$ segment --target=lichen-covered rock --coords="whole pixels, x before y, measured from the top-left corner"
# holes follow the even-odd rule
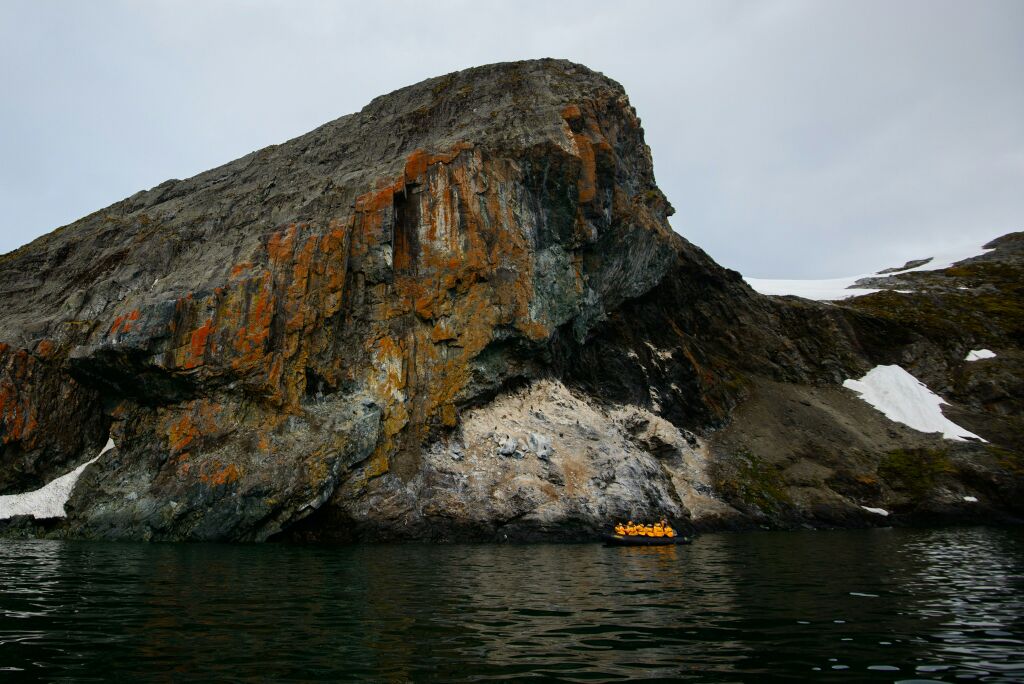
[[[0,493],[36,489],[74,467],[76,457],[80,454],[98,450],[110,420],[105,414],[99,392],[75,381],[64,372],[49,340],[42,339],[30,348],[16,348],[0,342],[0,468]]]
[[[960,344],[988,342],[980,331],[949,342],[871,306],[835,306],[762,297],[669,228],[670,205],[657,187],[639,119],[618,84],[581,66],[555,59],[474,68],[399,90],[297,139],[256,152],[190,179],[169,181],[59,229],[0,259],[0,494],[26,491],[86,461],[111,433],[119,447],[86,469],[67,505],[68,518],[46,533],[105,538],[262,540],[278,534],[304,538],[567,538],[593,532],[613,517],[669,515],[679,524],[781,523],[871,502],[833,478],[861,475],[807,458],[783,468],[788,451],[757,457],[736,411],[766,388],[837,384],[893,357],[924,365],[929,355],[963,358]],[[1019,376],[966,372],[953,384],[963,396],[988,397],[956,408],[994,417],[1004,435],[1019,422]],[[1016,480],[980,477],[996,496]],[[997,436],[992,440],[1016,459],[1016,442]],[[881,455],[873,452],[863,468],[880,467]],[[964,473],[984,461],[967,454]]]

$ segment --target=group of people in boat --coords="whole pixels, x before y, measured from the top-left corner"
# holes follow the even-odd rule
[[[668,524],[667,520],[663,519],[653,525],[649,524],[634,524],[631,520],[624,524],[620,522],[615,525],[614,530],[617,535],[628,536],[667,537],[676,537],[676,531]]]

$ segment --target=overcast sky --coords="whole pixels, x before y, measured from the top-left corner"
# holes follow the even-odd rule
[[[162,2],[0,0],[0,252],[7,252],[50,230],[168,178],[184,178],[359,109],[373,97],[422,79],[479,64],[549,56],[579,61],[623,83],[643,121],[660,185],[676,208],[673,227],[727,266],[758,277],[827,277],[865,272],[924,255],[937,246],[982,241],[1024,227],[1024,0],[939,2],[835,1],[734,2],[542,1],[320,2],[299,0]]]

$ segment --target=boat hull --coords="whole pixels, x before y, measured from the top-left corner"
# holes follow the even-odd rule
[[[687,545],[692,543],[692,538],[682,536],[668,537],[629,536],[614,534],[607,534],[603,535],[606,546],[664,546]]]

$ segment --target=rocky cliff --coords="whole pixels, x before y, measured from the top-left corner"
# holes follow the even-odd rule
[[[958,520],[1020,516],[1022,356],[1021,235],[1009,236],[983,257],[907,284],[915,293],[883,292],[840,305],[762,296],[669,228],[670,205],[656,185],[643,130],[620,85],[577,64],[544,60],[487,66],[429,80],[376,99],[361,111],[198,176],[164,183],[74,222],[0,259],[0,496],[33,490],[91,460],[110,436],[116,445],[84,470],[60,519],[6,522],[8,533],[136,539],[493,539],[578,538],[600,529],[611,518],[669,515],[680,525],[877,525],[881,508],[909,520],[935,514]],[[989,441],[954,442],[895,423],[840,385],[880,364],[900,364],[953,403],[946,412]],[[965,352],[980,345],[1000,350],[999,364],[966,365]]]

